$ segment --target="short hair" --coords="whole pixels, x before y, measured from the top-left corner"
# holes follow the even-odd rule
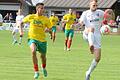
[[[92,1],[98,2],[98,0],[90,0],[90,2],[94,2]]]
[[[37,2],[36,7],[40,5],[44,6],[44,3],[38,3]]]

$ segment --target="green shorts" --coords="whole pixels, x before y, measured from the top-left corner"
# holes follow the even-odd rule
[[[52,26],[52,32],[56,32],[56,26]]]
[[[42,54],[46,54],[47,48],[47,42],[41,42],[37,40],[32,39],[28,39],[28,44],[31,45],[33,43],[35,43],[36,47],[36,51],[38,51]]]
[[[73,38],[74,32],[75,31],[71,29],[69,30],[65,30],[65,35],[66,37],[70,37]]]

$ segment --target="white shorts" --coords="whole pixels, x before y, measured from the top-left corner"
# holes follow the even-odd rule
[[[18,27],[14,27],[13,32],[19,33],[17,32],[19,32],[19,28]]]
[[[95,34],[94,32],[94,41],[93,46],[94,44],[95,49],[97,49],[101,48],[101,34]],[[83,33],[83,39],[88,42],[88,33],[87,35],[84,31]]]

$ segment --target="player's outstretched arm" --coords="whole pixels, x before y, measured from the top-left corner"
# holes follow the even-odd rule
[[[82,21],[80,21],[77,23],[72,25],[72,27],[79,27],[80,30],[83,26],[84,25]]]

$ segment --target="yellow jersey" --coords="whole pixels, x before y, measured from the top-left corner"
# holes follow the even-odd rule
[[[52,26],[56,26],[58,21],[59,21],[58,17],[56,16],[52,16],[48,19],[50,19],[50,22]]]
[[[71,29],[71,25],[74,24],[74,23],[76,19],[76,15],[72,14],[67,14],[63,16],[63,20],[67,20],[69,22],[66,22],[65,30],[66,29],[67,30]]]
[[[23,19],[23,23],[30,23],[30,29],[29,27],[28,38],[30,39],[34,39],[42,42],[46,42],[46,38],[45,31],[46,28],[51,28],[52,27],[50,21],[48,20],[50,19],[45,16],[39,16],[35,14],[32,14],[27,16]]]

